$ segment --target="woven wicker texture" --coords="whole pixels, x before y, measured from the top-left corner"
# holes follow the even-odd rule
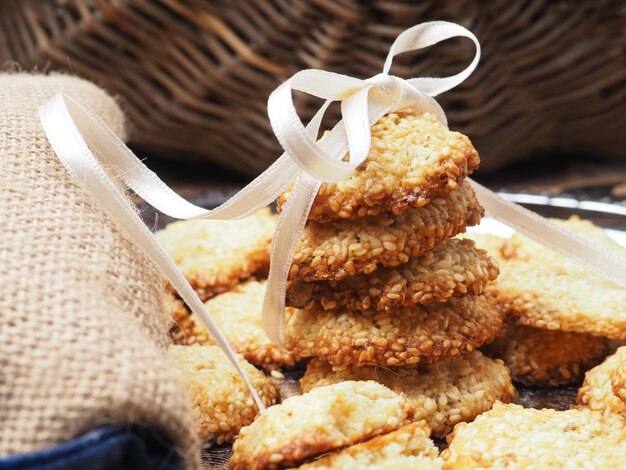
[[[123,117],[120,109],[106,93],[85,81],[70,76],[0,75],[0,280],[0,457],[51,447],[102,425],[140,422],[168,432],[190,468],[198,464],[199,445],[189,407],[173,369],[166,358],[167,338],[167,318],[164,283],[156,269],[72,181],[45,138],[37,113],[38,105],[61,89],[69,91],[92,107],[119,135],[123,135]]]
[[[379,73],[391,42],[403,29],[423,21],[443,19],[459,22],[477,34],[483,46],[483,58],[476,72],[461,86],[440,98],[453,128],[471,137],[482,156],[482,174],[519,159],[536,157],[549,152],[587,154],[597,158],[624,157],[626,101],[626,7],[617,0],[586,2],[531,0],[513,2],[506,0],[473,1],[319,0],[208,1],[204,0],[6,0],[0,3],[0,62],[14,61],[24,68],[65,69],[95,81],[121,97],[131,122],[131,140],[141,151],[177,158],[208,159],[247,174],[257,174],[281,153],[266,116],[266,100],[272,90],[283,80],[301,68],[322,68],[364,78]],[[456,73],[470,60],[473,46],[460,38],[397,61],[391,72],[402,77]],[[306,118],[313,115],[313,100],[301,99],[299,104]]]

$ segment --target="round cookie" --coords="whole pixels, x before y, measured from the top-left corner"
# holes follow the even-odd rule
[[[251,424],[241,430],[239,437],[234,444],[230,467],[234,470],[244,469],[249,470],[288,468],[324,453],[357,443],[378,435],[387,433],[409,423],[412,419],[406,399],[376,382],[354,382],[350,381],[318,388],[303,395],[290,397],[280,404],[269,408]]]
[[[258,413],[258,409],[249,391],[240,375],[218,347],[201,345],[183,346],[172,345],[168,351],[180,376],[185,390],[192,402],[194,417],[199,435],[203,441],[220,444],[233,441],[243,426],[250,424]],[[240,362],[265,405],[270,406],[276,403],[280,394],[278,385],[258,370],[241,358]]]
[[[300,381],[302,390],[306,392],[316,387],[348,380],[374,380],[405,396],[414,409],[415,420],[425,420],[435,437],[444,437],[457,423],[470,421],[483,412],[489,410],[496,401],[507,402],[515,396],[515,389],[512,385],[508,370],[501,361],[487,358],[477,350],[459,357],[445,358],[421,367],[412,366],[391,368],[370,366],[358,367],[354,366],[334,368],[326,362],[314,358],[308,366],[306,372]]]
[[[417,114],[410,112],[398,112],[383,116],[371,129],[372,138],[369,154],[363,163],[342,181],[322,184],[311,209],[308,219],[324,223],[338,218],[351,219],[374,215],[386,211],[396,215],[400,214],[410,207],[419,207],[429,202],[432,190],[452,191],[458,189],[464,178],[479,166],[479,156],[467,137],[457,132],[452,132],[431,113]],[[290,190],[277,199],[280,211],[289,197]]]
[[[575,469],[580,468],[614,469],[626,467],[626,420],[617,415],[605,415],[588,409],[563,411],[527,409],[517,405],[495,404],[493,409],[479,416],[471,424],[462,423],[456,426],[452,434],[448,436],[449,447],[442,454],[445,469],[483,469],[487,468],[510,469],[534,468],[538,469],[557,468]]]
[[[378,469],[401,469],[442,470],[443,461],[438,457],[438,450],[429,438],[430,430],[424,421],[410,424],[384,435],[375,437],[367,441],[324,456],[312,462],[298,467],[299,470],[325,470],[338,469],[347,470]]]
[[[400,308],[394,313],[373,311],[355,312],[344,310],[325,310],[320,307],[295,311],[289,314],[286,325],[285,347],[303,357],[313,356],[322,358],[337,366],[360,365],[373,365],[394,366],[416,364],[422,360],[431,362],[443,357],[464,354],[492,340],[502,326],[503,316],[495,304],[484,296],[467,296],[448,300],[448,302],[408,308]]]
[[[299,308],[311,306],[311,302],[318,302],[325,309],[332,309],[339,306],[348,310],[365,310],[394,311],[398,306],[408,307],[418,304],[426,305],[437,302],[443,302],[454,296],[481,294],[488,283],[496,278],[499,271],[497,263],[489,257],[486,251],[477,249],[471,240],[452,239],[395,268],[387,267],[379,268],[371,274],[359,274],[348,277],[340,281],[296,282],[288,288],[287,295],[288,305]]]
[[[313,221],[307,223],[295,252],[290,272],[290,280],[318,281],[323,280],[339,280],[360,273],[371,273],[379,266],[396,266],[422,254],[462,231],[468,226],[477,224],[484,213],[469,183],[464,183],[460,189],[454,192],[433,194],[431,201],[423,207],[410,209],[397,216],[391,216],[387,213],[353,220],[338,220],[323,224]]]
[[[532,326],[537,328],[595,334],[617,339],[626,339],[626,291],[620,286],[596,275],[563,256],[523,236],[516,234],[505,243],[505,250],[510,257],[501,267],[501,272],[494,290],[498,300],[515,319],[518,324]],[[572,231],[622,255],[626,256],[626,250],[615,242],[601,229],[588,222],[573,219],[569,221],[555,221],[567,229]]]
[[[621,348],[621,351],[607,358],[604,362],[590,370],[586,373],[584,381],[578,392],[577,399],[578,405],[602,412],[607,411],[618,414],[626,418],[626,403],[620,400],[613,391],[611,381],[611,375],[620,365],[626,357],[626,348]]]
[[[241,280],[249,277],[256,272],[268,270],[270,255],[270,247],[276,221],[270,210],[266,208],[242,220],[215,220],[199,219],[174,222],[155,234],[157,241],[172,258],[200,298],[204,301],[235,286]]]
[[[492,343],[483,347],[483,352],[489,356],[502,359],[511,372],[512,380],[526,385],[549,386],[555,386],[578,383],[586,371],[598,363],[605,356],[605,341],[603,337],[586,334],[547,330],[518,325],[509,323],[505,333],[501,336],[497,336]]]
[[[266,281],[249,280],[230,291],[215,297],[205,303],[206,307],[234,350],[251,363],[267,370],[272,370],[283,367],[294,367],[301,359],[295,354],[268,339],[262,328],[261,321],[261,314]],[[196,344],[215,344],[214,340],[202,324],[197,321],[195,314],[188,313],[186,317],[178,317],[177,323],[170,331],[170,337],[173,343],[185,345]]]

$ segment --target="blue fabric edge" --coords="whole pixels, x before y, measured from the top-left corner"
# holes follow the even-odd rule
[[[148,469],[178,470],[182,469],[182,461],[171,440],[167,435],[154,428],[138,424],[122,426],[103,426],[58,446],[28,453],[15,455],[0,459],[0,470],[69,470],[78,469],[101,470],[130,468],[139,470]]]

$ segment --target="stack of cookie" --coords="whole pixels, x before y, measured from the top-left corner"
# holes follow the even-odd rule
[[[331,382],[377,378],[392,389],[411,396],[422,417],[437,416],[430,424],[436,434],[445,434],[457,422],[470,419],[489,408],[496,399],[507,400],[515,393],[503,363],[486,358],[474,349],[492,340],[502,325],[503,314],[483,293],[484,287],[498,275],[497,263],[471,241],[451,238],[480,221],[483,211],[469,183],[463,180],[479,165],[478,155],[467,137],[451,131],[433,115],[401,112],[385,116],[373,126],[370,154],[364,163],[347,178],[337,183],[323,184],[316,198],[291,268],[287,296],[289,310],[286,328],[286,347],[300,357],[315,357],[302,381],[305,389]],[[387,381],[376,372],[376,366],[396,368]],[[426,379],[436,384],[429,390],[407,390],[413,385],[419,388]],[[289,196],[287,192],[278,201],[279,211]],[[442,360],[434,367],[421,365]],[[406,380],[394,381],[392,376],[403,376]]]

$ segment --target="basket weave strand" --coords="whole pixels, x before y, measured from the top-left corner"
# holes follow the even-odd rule
[[[0,4],[0,62],[14,61],[24,68],[66,69],[95,81],[121,97],[129,119],[132,144],[145,153],[179,159],[208,159],[246,174],[257,174],[281,153],[266,116],[266,99],[278,83],[302,68],[321,68],[364,78],[379,73],[391,41],[408,26],[431,19],[449,19],[468,27],[481,39],[484,57],[476,72],[461,86],[440,98],[452,128],[471,136],[482,157],[482,172],[494,170],[514,161],[559,152],[590,155],[596,158],[624,158],[626,101],[626,6],[617,0],[578,2],[535,0],[511,2],[505,0],[440,2],[332,0],[263,1],[97,0],[6,0]],[[471,46],[459,40],[402,60],[391,71],[402,77],[454,73],[471,59]],[[305,119],[313,115],[314,104],[305,97],[299,100]],[[328,126],[338,117],[330,113]]]

